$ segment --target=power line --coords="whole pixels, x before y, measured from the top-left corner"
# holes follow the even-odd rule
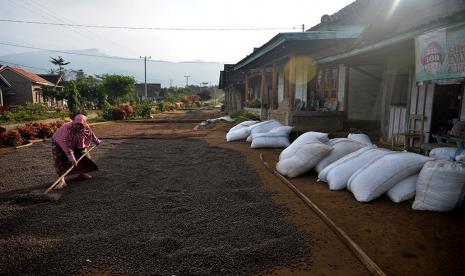
[[[89,29],[79,30],[79,28],[71,27],[67,26],[63,26],[64,29],[73,31],[75,33],[93,41],[98,41],[98,39],[104,40],[123,49],[133,52],[132,50],[124,46],[117,42],[112,40]],[[56,13],[49,8],[33,0],[29,0],[33,6],[34,5],[43,11],[48,14],[54,18],[45,19],[48,20],[57,21],[61,23],[70,24],[76,24],[73,21]]]
[[[49,71],[48,69],[41,68],[39,67],[29,66],[21,64],[15,63],[5,61],[1,61],[0,59],[0,63],[4,63],[18,66],[23,67],[35,69],[41,70],[46,72],[50,72]]]
[[[246,28],[188,28],[166,27],[147,27],[125,26],[96,25],[74,24],[54,22],[30,21],[22,20],[0,19],[0,22],[20,23],[29,24],[49,25],[60,26],[79,27],[88,28],[111,29],[117,29],[140,30],[150,30],[173,31],[253,31],[276,30],[290,30],[296,28],[290,27],[268,27]]]
[[[92,54],[78,53],[66,51],[50,49],[43,48],[30,46],[20,45],[8,43],[0,42],[0,45],[2,45],[14,47],[31,49],[38,50],[68,54],[73,55],[86,56],[111,59],[125,60],[129,60],[138,61],[139,59],[134,58],[130,58],[114,56],[110,56],[96,55]]]

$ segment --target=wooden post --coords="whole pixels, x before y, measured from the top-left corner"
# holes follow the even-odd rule
[[[277,102],[277,71],[276,64],[273,64],[272,71],[272,96],[270,101],[270,105],[271,109],[274,109],[275,105],[276,105],[275,100],[275,98]]]
[[[268,101],[266,93],[267,88],[266,81],[266,72],[264,67],[261,72],[261,76],[260,93],[260,98],[262,106],[263,107]]]
[[[292,110],[294,103],[295,98],[296,82],[296,62],[295,53],[291,53],[289,60],[289,76],[288,80],[289,84],[289,89],[288,94],[289,98],[289,106],[290,110]]]
[[[248,72],[246,72],[245,75],[245,88],[244,101],[247,102],[248,102],[249,99],[248,98],[249,83],[248,83],[249,81],[248,76]]]

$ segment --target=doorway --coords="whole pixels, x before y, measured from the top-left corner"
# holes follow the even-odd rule
[[[462,103],[463,95],[463,83],[456,84],[440,85],[436,84],[434,96],[432,117],[431,124],[431,134],[447,134],[447,132],[451,130],[455,121],[460,120],[460,115]]]

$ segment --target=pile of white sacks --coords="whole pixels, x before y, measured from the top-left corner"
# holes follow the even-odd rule
[[[245,140],[251,143],[251,148],[284,148],[290,145],[289,139],[289,135],[293,128],[293,127],[283,125],[279,122],[275,120],[269,120],[261,122],[253,121],[245,121],[235,126],[227,133],[226,138],[228,142],[247,139]]]
[[[232,128],[226,136],[227,141],[246,140],[252,143],[251,148],[270,147],[286,147],[280,154],[276,169],[280,173],[288,177],[296,177],[314,169],[318,174],[318,180],[328,183],[330,190],[339,190],[346,189],[353,193],[354,197],[361,202],[369,202],[385,194],[394,202],[398,203],[408,200],[414,199],[412,208],[418,210],[443,211],[450,211],[461,205],[465,192],[465,154],[462,150],[454,148],[439,148],[432,150],[429,157],[414,153],[393,151],[379,148],[372,144],[368,136],[364,134],[351,134],[346,138],[329,139],[327,133],[313,132],[307,132],[297,138],[290,146],[288,136],[293,127],[284,126],[274,120],[262,122],[246,121]]]

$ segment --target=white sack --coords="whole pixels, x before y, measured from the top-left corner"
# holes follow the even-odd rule
[[[351,176],[359,169],[367,164],[371,163],[380,158],[392,152],[388,150],[384,149],[379,149],[374,146],[367,146],[347,155],[341,158],[333,163],[329,165],[319,173],[318,177],[320,181],[324,181],[328,183],[330,190],[339,190],[347,188],[347,183]]]
[[[366,146],[367,145],[344,138],[342,139],[341,139],[331,143],[333,148],[333,149],[330,154],[323,159],[315,166],[315,170],[319,173],[320,172],[326,167],[332,163],[345,156]]]
[[[368,135],[364,134],[349,134],[347,138],[351,140],[355,141],[368,145],[372,145],[372,143]]]
[[[368,202],[377,198],[386,192],[402,180],[407,177],[418,173],[426,162],[432,160],[432,159],[419,154],[408,152],[397,152],[388,154],[356,171],[348,181],[348,188],[354,195],[357,200],[361,202]]]
[[[412,206],[413,209],[418,210],[441,211],[450,211],[461,205],[464,197],[465,189],[465,168],[463,164],[455,162],[443,160],[435,160],[426,163],[420,173],[416,186],[416,193],[415,200]]]
[[[247,142],[252,142],[253,136],[252,138],[252,134],[260,133],[264,133],[268,132],[274,128],[277,127],[282,126],[283,125],[279,122],[275,120],[266,120],[268,121],[261,122],[250,126],[250,134],[247,138]]]
[[[311,141],[319,141],[325,143],[328,141],[328,133],[314,132],[310,131],[312,132],[307,132],[301,135],[288,147],[282,151],[279,157],[279,160],[283,160],[291,157],[304,145]]]
[[[277,148],[286,147],[290,145],[289,138],[289,133],[292,131],[293,127],[289,126],[279,126],[266,133],[260,133],[252,134],[252,141],[251,148]]]
[[[456,156],[460,155],[463,151],[463,149],[459,149],[454,147],[439,147],[441,148],[436,148],[432,150],[431,151],[429,154],[430,157],[435,159],[444,160],[450,160],[448,161],[454,160]]]
[[[226,133],[226,138],[227,142],[246,139],[250,134],[250,126],[255,124],[258,122],[254,121],[245,121],[231,128],[227,134]]]
[[[258,121],[250,120],[248,121],[244,121],[236,125],[229,130],[230,131],[232,131],[246,127],[249,127],[253,125],[258,123]]]
[[[386,194],[393,202],[398,203],[408,200],[412,199],[415,197],[416,189],[416,184],[419,174],[415,174],[404,179],[398,183],[393,186]]]
[[[333,145],[341,141],[347,141],[351,139],[345,138],[334,138],[329,140],[328,139],[327,144],[332,146]]]
[[[292,156],[286,159],[279,161],[276,166],[277,171],[283,175],[290,177],[295,177],[305,173],[311,169],[325,156],[333,149],[330,146],[314,140],[307,143],[301,146],[297,152]]]

